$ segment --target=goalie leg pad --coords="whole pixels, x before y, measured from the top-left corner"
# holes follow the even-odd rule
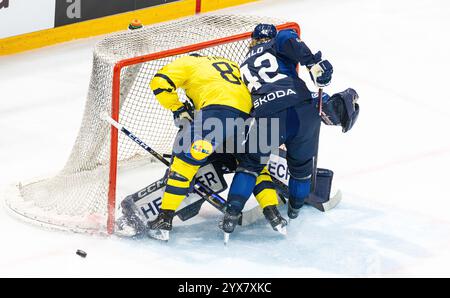
[[[121,202],[122,214],[124,215],[120,218],[119,218],[116,224],[120,232],[118,234],[124,235],[129,234],[126,236],[138,236],[142,234],[146,231],[146,223],[145,218],[141,217],[138,208],[135,203],[132,196],[130,196],[126,198]]]

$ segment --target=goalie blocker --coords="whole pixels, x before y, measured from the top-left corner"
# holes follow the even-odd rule
[[[138,191],[126,197],[121,204],[121,209],[123,216],[116,221],[116,234],[128,237],[142,236],[146,230],[147,222],[154,220],[160,212],[161,201],[167,178],[167,173],[166,176]],[[216,193],[220,193],[228,188],[224,175],[235,171],[237,165],[234,157],[230,154],[213,154],[208,161],[208,163],[199,169],[196,178]],[[305,203],[321,211],[327,211],[335,207],[341,201],[341,194],[339,190],[332,198],[330,196],[333,174],[331,170],[318,168],[316,172],[316,185],[314,189],[306,200]],[[287,168],[286,151],[280,150],[278,154],[272,154],[268,165],[268,169],[275,183],[275,187],[282,204],[285,203],[288,197],[288,189],[287,185],[289,178],[289,172]],[[175,214],[183,221],[190,219],[198,214],[206,199],[191,191],[176,211]],[[240,224],[245,225],[250,224],[263,217],[260,206],[255,206],[253,209],[243,212]]]

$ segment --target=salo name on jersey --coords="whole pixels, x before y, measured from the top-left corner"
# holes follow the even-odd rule
[[[269,102],[291,95],[295,95],[297,94],[294,90],[289,88],[290,89],[284,90],[280,90],[266,94],[265,96],[258,98],[253,102],[254,108],[257,108],[262,105]]]
[[[262,46],[259,47],[255,49],[253,49],[246,55],[245,60],[249,59],[249,58],[258,54],[260,54],[264,51],[264,47]]]

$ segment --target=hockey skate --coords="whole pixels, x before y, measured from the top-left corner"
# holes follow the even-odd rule
[[[303,205],[299,208],[295,208],[292,206],[291,205],[291,200],[289,200],[288,205],[288,209],[287,214],[289,218],[289,221],[298,217],[299,213],[300,210]]]
[[[263,213],[266,219],[268,220],[272,227],[274,231],[276,231],[282,234],[283,235],[287,235],[287,230],[286,225],[287,227],[287,221],[283,218],[275,205],[270,205],[272,206],[267,206],[263,209]]]
[[[156,219],[148,223],[147,228],[147,233],[149,237],[159,240],[164,241],[169,241],[169,233],[172,229],[172,222],[175,212],[172,210],[164,210],[162,209]]]
[[[239,222],[240,216],[240,214],[235,215],[227,212],[225,212],[223,218],[221,222],[219,222],[219,228],[223,230],[224,232],[224,242],[225,246],[228,243],[230,234],[233,232],[236,226]]]

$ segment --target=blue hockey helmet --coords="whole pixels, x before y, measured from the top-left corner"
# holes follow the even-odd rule
[[[357,102],[359,97],[356,91],[351,88],[349,88],[344,91],[337,93],[330,97],[323,96],[323,102],[322,109],[323,113],[321,116],[324,123],[328,125],[338,125],[342,126],[342,132],[344,133],[348,131],[352,128],[358,117],[359,113],[359,106]]]
[[[272,24],[258,24],[254,29],[251,36],[254,39],[261,39],[266,38],[270,39],[274,38],[277,34],[277,30],[275,26]]]

